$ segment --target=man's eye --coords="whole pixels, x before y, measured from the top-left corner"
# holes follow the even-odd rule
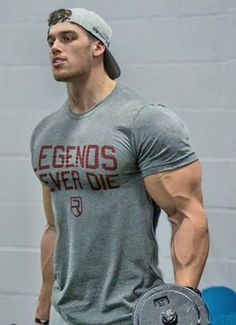
[[[64,42],[68,42],[72,41],[73,37],[72,39],[72,36],[66,36],[63,38]]]
[[[54,40],[50,38],[48,38],[47,42],[50,48],[51,47],[52,47],[54,43]]]
[[[48,41],[48,44],[50,48],[53,46],[53,41]]]

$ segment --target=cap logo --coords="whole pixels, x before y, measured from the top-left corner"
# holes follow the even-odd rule
[[[101,37],[102,37],[102,38],[105,42],[108,47],[110,45],[110,43],[107,36],[102,33],[95,27],[93,27],[92,30]]]

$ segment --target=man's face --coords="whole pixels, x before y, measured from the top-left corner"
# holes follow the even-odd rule
[[[66,82],[74,80],[77,78],[86,77],[89,73],[92,65],[93,53],[93,47],[94,43],[89,38],[86,31],[81,27],[77,25],[67,22],[60,22],[55,25],[51,26],[49,31],[48,38],[48,43],[51,48],[50,52],[50,56],[54,78],[58,81],[64,81]]]

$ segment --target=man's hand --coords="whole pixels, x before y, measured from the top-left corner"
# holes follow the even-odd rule
[[[51,291],[47,293],[45,287],[41,289],[41,290],[36,310],[35,320],[35,324],[47,324],[48,319],[49,321],[50,315],[51,302],[50,295]],[[42,322],[43,320],[47,322],[45,323]],[[37,322],[36,320],[37,318]],[[40,322],[41,319],[41,323]]]

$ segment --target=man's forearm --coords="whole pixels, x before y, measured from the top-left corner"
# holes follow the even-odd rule
[[[49,319],[50,310],[51,304],[51,296],[54,276],[53,278],[53,259],[55,248],[57,235],[55,229],[51,227],[47,226],[43,235],[41,243],[41,258],[42,280],[42,285],[38,300],[36,312],[36,317],[43,319]]]
[[[172,253],[172,258],[174,267],[175,279],[176,283],[179,284],[196,288],[198,287],[200,280],[206,261],[208,255],[209,247],[209,237],[207,223],[206,219],[203,214],[199,218],[200,222],[193,222],[192,219],[187,217],[183,218],[181,224],[177,227],[173,226],[173,231],[171,247]]]

